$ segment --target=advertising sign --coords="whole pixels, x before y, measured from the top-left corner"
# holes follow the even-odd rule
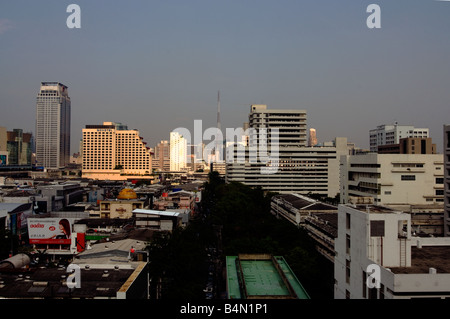
[[[28,228],[29,240],[30,244],[71,244],[71,236],[73,223],[73,219],[63,218],[28,218]]]

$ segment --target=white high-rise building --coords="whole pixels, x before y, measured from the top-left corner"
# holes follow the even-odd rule
[[[238,145],[240,143],[227,144],[226,182],[234,181],[243,183],[250,186],[259,187],[267,191],[286,193],[296,192],[303,194],[313,193],[326,195],[334,198],[339,192],[339,156],[348,154],[347,139],[339,137],[332,142],[327,143],[322,147],[307,147],[306,110],[289,110],[267,109],[267,105],[251,105],[249,119],[248,144]],[[266,133],[262,134],[265,128]]]
[[[71,100],[68,94],[67,86],[57,82],[42,82],[37,98],[36,105],[36,135],[35,139],[36,149],[36,158],[37,164],[46,168],[53,169],[61,168],[67,165],[70,161],[71,104]]]
[[[392,125],[380,125],[375,129],[370,130],[370,152],[377,152],[380,145],[386,145],[399,144],[400,139],[412,137],[417,138],[429,138],[429,128],[416,128],[410,125],[400,125],[399,126],[397,122]]]
[[[181,171],[187,169],[187,141],[180,133],[176,132],[170,132],[170,171]]]

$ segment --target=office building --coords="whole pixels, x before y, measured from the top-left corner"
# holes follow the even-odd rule
[[[170,135],[170,171],[181,171],[186,170],[187,166],[187,141],[180,133],[176,132],[171,132]]]
[[[416,128],[410,125],[400,125],[396,122],[392,125],[380,125],[375,129],[370,130],[370,152],[378,152],[378,146],[383,145],[399,144],[400,139],[409,137],[420,138],[425,138],[429,137],[429,128]]]
[[[444,180],[445,178],[444,185],[445,185],[444,192],[444,236],[450,236],[450,125],[444,125],[444,145],[443,149],[444,153],[444,164],[445,162],[444,171]]]
[[[226,152],[233,152],[233,155],[226,155],[235,160],[226,163],[226,181],[230,182],[234,181],[241,182],[247,185],[256,187],[260,186],[263,190],[284,193],[295,193],[306,194],[310,193],[321,194],[331,197],[335,197],[339,192],[339,156],[348,154],[347,139],[338,137],[334,142],[322,147],[310,147],[289,146],[279,147],[278,153],[271,161],[251,162],[252,151],[251,147],[244,147],[242,154],[238,147],[228,147]],[[240,162],[243,153],[245,157]]]
[[[36,134],[35,138],[36,148],[36,157],[37,165],[42,166],[48,169],[56,169],[64,167],[70,162],[70,143],[71,121],[71,100],[68,94],[68,87],[58,82],[42,82],[37,98],[36,105]]]
[[[306,110],[281,110],[267,109],[267,105],[251,105],[249,115],[248,146],[237,142],[227,146],[226,177],[227,182],[235,181],[244,183],[250,186],[261,187],[265,190],[283,193],[299,193],[303,194],[314,193],[335,197],[339,191],[339,156],[348,154],[347,138],[337,138],[332,142],[324,143],[323,147],[306,147],[307,142],[306,123]]]
[[[105,122],[101,125],[88,125],[82,130],[83,138],[83,153],[82,176],[86,178],[109,180],[125,180],[129,178],[142,179],[154,179],[151,175],[152,167],[150,148],[146,146],[146,143],[140,135],[138,130],[129,130],[126,126],[119,123],[109,122]]]
[[[450,241],[444,237],[412,237],[410,214],[399,212],[385,207],[368,204],[359,205],[355,204],[339,205],[338,212],[338,235],[335,242],[336,253],[334,266],[335,278],[334,295],[335,299],[398,299],[431,298],[448,298],[450,294],[450,263],[447,258],[450,251]]]
[[[340,193],[341,203],[345,204],[349,202],[351,197],[372,197],[375,204],[388,205],[423,204],[444,204],[444,179],[443,154],[380,154],[372,153],[358,155],[347,155],[341,157],[341,171]]]
[[[273,137],[268,131],[267,142],[268,146],[275,142],[279,144],[280,147],[289,146],[306,146],[307,142],[306,121],[306,110],[268,109],[266,105],[251,105],[249,116],[249,128],[254,130],[250,132],[250,142],[259,140],[260,136],[254,136],[261,129],[265,129],[269,130],[273,128],[278,129],[278,134],[276,142],[272,137]]]

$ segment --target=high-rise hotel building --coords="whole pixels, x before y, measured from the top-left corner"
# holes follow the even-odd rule
[[[71,118],[71,100],[68,94],[67,86],[57,82],[42,82],[37,98],[36,105],[36,133],[35,140],[37,165],[42,166],[48,169],[57,169],[66,166],[70,160],[70,140]]]
[[[146,143],[140,135],[138,130],[129,130],[126,126],[119,123],[109,122],[104,122],[103,125],[88,125],[82,130],[83,138],[83,152],[82,176],[86,178],[109,180],[125,180],[133,177],[151,179],[152,167],[152,162],[150,148],[146,146]]]

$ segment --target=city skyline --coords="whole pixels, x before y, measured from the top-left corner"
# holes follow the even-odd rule
[[[221,128],[241,126],[246,121],[250,104],[265,104],[274,109],[305,109],[308,113],[307,128],[315,127],[320,133],[320,142],[343,136],[361,148],[369,148],[369,130],[383,123],[428,127],[438,152],[442,152],[443,137],[442,128],[448,121],[450,67],[447,62],[450,45],[448,37],[450,4],[436,1],[383,1],[345,1],[337,3],[327,0],[317,4],[313,1],[195,1],[163,3],[134,1],[130,4],[122,1],[95,2],[75,1],[81,7],[81,29],[69,29],[66,25],[68,4],[51,1],[0,3],[0,71],[0,104],[3,112],[1,126],[35,132],[35,102],[40,82],[57,81],[67,85],[72,100],[71,153],[78,151],[83,126],[106,121],[121,122],[139,131],[152,148],[161,140],[168,140],[170,132],[178,127],[192,128],[196,119],[203,120],[205,128],[215,126],[217,114],[217,93],[220,89]],[[368,29],[366,6],[375,2],[381,7],[381,29]]]

